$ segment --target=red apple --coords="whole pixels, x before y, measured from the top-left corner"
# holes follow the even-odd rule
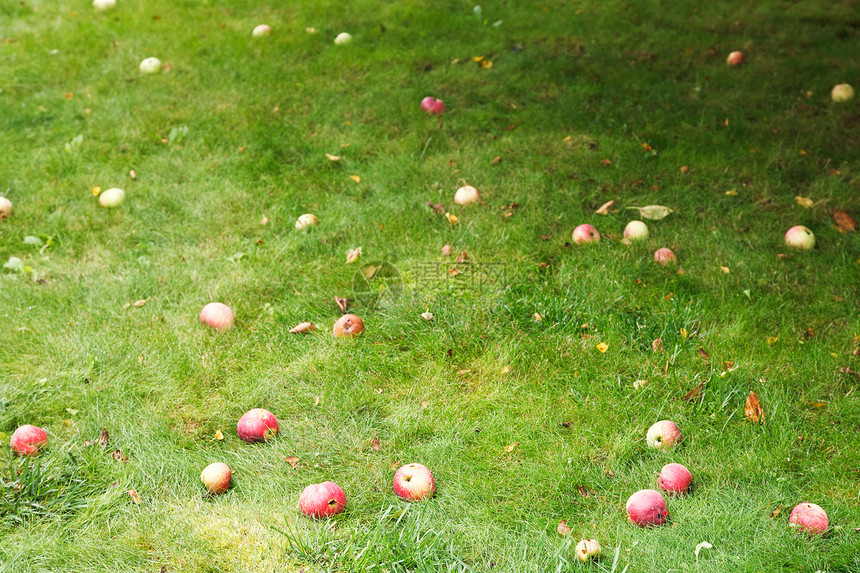
[[[231,308],[224,304],[219,302],[213,302],[204,306],[200,314],[200,322],[216,330],[228,330],[234,325],[234,314]]]
[[[345,494],[341,487],[331,481],[327,481],[322,483],[309,485],[301,492],[299,500],[299,508],[302,513],[307,516],[317,518],[325,518],[342,512],[346,505],[346,499]]]
[[[814,248],[816,242],[815,237],[812,231],[803,225],[797,225],[792,227],[785,233],[784,240],[787,246],[801,250],[810,250]]]
[[[336,321],[333,328],[333,334],[337,337],[344,337],[349,338],[357,336],[363,332],[364,326],[362,319],[353,314],[345,314]]]
[[[829,526],[829,521],[825,511],[820,506],[807,502],[796,505],[789,516],[789,526],[796,527],[810,534],[820,534],[825,532]]]
[[[745,54],[740,51],[732,51],[728,56],[726,61],[728,65],[737,66],[743,64],[745,60]]]
[[[679,428],[674,422],[667,420],[662,420],[652,425],[648,430],[646,436],[646,440],[649,447],[662,450],[667,450],[673,447],[681,438],[681,433]]]
[[[396,471],[393,481],[393,488],[395,493],[402,498],[407,500],[414,501],[422,500],[433,496],[435,489],[435,483],[434,478],[430,470],[422,464],[416,463],[411,463],[401,467]]]
[[[591,243],[600,241],[600,234],[594,226],[589,224],[581,224],[575,228],[572,234],[572,240],[577,244]]]
[[[4,197],[0,196],[0,220],[11,216],[13,210],[13,206],[12,202],[8,199]]]
[[[38,454],[40,448],[44,447],[48,441],[48,437],[45,431],[37,426],[29,425],[23,425],[16,429],[11,438],[10,443],[13,452],[20,455],[34,456]]]
[[[596,539],[589,539],[591,540],[582,539],[577,545],[575,549],[576,556],[579,561],[584,562],[588,561],[590,559],[597,559],[601,553],[601,547],[599,543]]]
[[[632,524],[644,527],[655,525],[661,525],[665,523],[669,514],[666,502],[662,495],[654,490],[649,489],[637,491],[629,498],[626,504],[626,509],[628,520]]]
[[[666,266],[677,263],[677,258],[674,252],[671,249],[663,247],[654,252],[654,258],[655,262],[661,265]]]
[[[670,463],[663,467],[657,481],[658,486],[664,491],[671,493],[677,493],[681,494],[686,493],[692,481],[692,475],[686,467],[677,463]]]
[[[442,100],[429,96],[424,98],[421,102],[420,106],[423,111],[429,114],[436,115],[444,113],[445,105]]]
[[[249,411],[240,418],[237,424],[237,432],[240,439],[247,442],[256,442],[267,441],[277,435],[279,428],[278,422],[274,415],[266,409],[257,408]]]
[[[477,189],[470,185],[464,185],[455,192],[454,200],[455,204],[462,205],[467,205],[477,201],[480,199],[480,195]]]
[[[216,495],[224,492],[228,490],[231,484],[232,472],[230,468],[227,464],[220,462],[216,462],[207,466],[201,473],[201,479],[210,494]]]

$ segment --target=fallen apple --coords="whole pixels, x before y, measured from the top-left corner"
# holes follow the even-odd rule
[[[299,502],[299,508],[302,514],[315,518],[326,518],[341,513],[344,509],[346,505],[346,497],[342,488],[332,481],[327,481],[322,483],[309,485],[304,489],[300,495]]]
[[[786,245],[793,248],[801,250],[810,250],[814,248],[816,243],[815,237],[812,231],[808,228],[802,225],[797,225],[792,227],[785,233],[784,240]]]
[[[664,466],[661,471],[657,480],[658,486],[664,491],[671,493],[675,493],[682,494],[686,493],[692,481],[692,476],[689,470],[683,465],[676,463],[671,463]]]
[[[820,506],[807,502],[796,505],[789,516],[789,525],[811,534],[822,534],[829,528],[829,521],[825,511]]]
[[[677,263],[677,257],[673,251],[669,248],[663,247],[654,252],[654,259],[656,263],[664,266],[668,266]]]
[[[745,54],[740,51],[732,51],[728,56],[726,61],[728,65],[737,66],[743,64],[745,60]]]
[[[422,500],[433,496],[435,492],[435,483],[433,475],[429,469],[423,465],[418,463],[411,463],[401,467],[396,471],[393,481],[393,488],[395,493],[400,497],[407,500],[414,501]]]
[[[582,562],[585,562],[591,559],[597,559],[601,553],[601,547],[599,543],[596,539],[582,539],[576,546],[575,551],[577,559]]]
[[[252,33],[252,37],[258,38],[261,37],[266,37],[271,35],[272,29],[269,25],[265,24],[260,24],[253,29]]]
[[[260,442],[267,441],[276,436],[279,430],[279,423],[275,416],[268,410],[261,408],[255,408],[245,413],[239,420],[237,424],[237,434],[240,439],[247,442]]]
[[[161,62],[158,58],[152,57],[148,57],[141,62],[139,66],[139,71],[144,74],[154,74],[160,71],[162,66]]]
[[[313,214],[304,214],[298,217],[295,224],[295,228],[301,230],[312,226],[316,226],[319,222],[319,220],[317,216]]]
[[[98,198],[99,203],[102,207],[109,208],[113,208],[119,206],[125,200],[125,191],[119,188],[110,188],[101,193]]]
[[[480,195],[477,189],[470,185],[464,185],[455,192],[454,200],[455,204],[462,205],[467,205],[477,201],[480,199]]]
[[[93,6],[96,11],[104,11],[116,7],[116,0],[93,0]]]
[[[835,102],[843,102],[850,101],[854,96],[854,90],[852,86],[846,83],[842,83],[833,87],[831,91],[831,99]]]
[[[337,337],[351,338],[357,336],[363,332],[364,326],[362,319],[353,314],[345,314],[336,321],[333,327],[333,334]]]
[[[8,199],[4,197],[0,196],[0,220],[11,216],[13,210],[13,206],[12,202]]]
[[[428,96],[421,101],[420,107],[423,111],[429,114],[434,115],[442,114],[445,109],[445,105],[443,101],[434,97]]]
[[[44,430],[36,426],[30,424],[21,426],[15,430],[10,439],[10,445],[14,453],[19,455],[34,456],[38,454],[40,448],[46,445],[48,441],[48,436]]]
[[[234,324],[235,318],[232,309],[227,305],[220,302],[213,302],[205,305],[201,311],[200,316],[200,322],[216,330],[229,330]]]
[[[646,435],[646,439],[648,446],[655,449],[666,450],[670,449],[680,441],[681,437],[681,433],[679,428],[673,421],[663,420],[653,424],[648,430]]]
[[[627,224],[623,232],[623,237],[631,241],[635,241],[647,239],[650,235],[648,227],[643,221],[633,220]]]
[[[216,462],[207,466],[201,473],[201,480],[209,493],[215,495],[220,494],[228,490],[231,484],[232,472],[230,468],[227,464],[220,462]]]
[[[654,525],[661,525],[665,523],[668,517],[669,513],[666,502],[662,495],[659,492],[649,489],[637,491],[627,500],[626,507],[627,516],[630,523],[642,527],[646,527]]]
[[[346,45],[352,41],[352,37],[348,32],[343,32],[338,34],[334,40],[334,45]]]
[[[600,241],[600,234],[594,226],[590,224],[581,224],[575,228],[572,234],[572,239],[576,244],[595,243]]]

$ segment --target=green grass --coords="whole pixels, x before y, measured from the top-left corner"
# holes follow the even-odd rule
[[[828,92],[837,82],[860,83],[858,3],[720,2],[484,2],[441,0],[264,3],[236,0],[128,2],[96,14],[87,0],[0,4],[0,194],[15,202],[15,214],[0,223],[0,263],[17,256],[25,268],[0,272],[0,439],[27,422],[47,429],[52,442],[36,459],[13,458],[7,446],[0,451],[0,573],[63,572],[488,571],[860,571],[860,358],[860,236],[836,228],[833,208],[860,216],[859,101],[833,105]],[[654,487],[657,472],[670,461],[686,464],[695,477],[691,495],[669,499],[670,524],[638,530],[625,521],[624,502],[636,490]],[[308,483],[336,480],[347,492],[348,509],[329,522],[312,522],[297,513],[298,494]],[[409,505],[390,491],[395,468],[412,461],[432,468],[439,488],[433,500]],[[234,431],[239,416],[253,407],[266,407],[280,419],[281,434],[267,445],[244,445]],[[396,267],[403,289],[376,301],[354,290],[356,271],[380,260]],[[825,507],[832,527],[824,537],[799,536],[787,527],[790,508],[806,499]],[[665,204],[676,212],[650,224],[651,239],[626,246],[620,236],[636,205]],[[358,340],[334,340],[335,296],[349,297],[368,329]],[[653,421],[675,419],[685,436],[681,446],[665,454],[648,450],[643,436]],[[233,489],[218,498],[206,498],[198,473],[215,460],[234,469]],[[236,328],[217,334],[198,324],[199,309],[217,299],[236,310]],[[809,253],[787,250],[781,235],[795,223],[811,227],[819,244]],[[582,535],[600,540],[604,557],[592,566],[576,563],[573,547]],[[570,246],[572,229],[584,221],[595,224],[605,239],[595,246]],[[100,209],[91,190],[124,187],[128,199],[116,210]],[[482,191],[481,205],[455,206],[453,192],[465,181]],[[483,284],[466,284],[471,268],[453,261],[464,250],[479,272],[503,269]],[[766,412],[763,425],[747,422],[743,404],[755,390]],[[170,62],[169,72],[141,77],[136,67],[148,55]],[[442,118],[423,115],[417,106],[426,94],[447,102]],[[664,245],[676,250],[679,268],[656,267],[651,253]],[[293,221],[307,212],[318,214],[320,226],[299,233]],[[725,55],[736,48],[748,53],[744,67],[726,67]],[[308,319],[320,328],[307,336],[289,335],[288,329]],[[270,38],[252,41],[249,31],[264,21],[275,30]],[[460,222],[453,226],[427,203],[442,203]],[[108,448],[90,445],[105,427],[111,435]],[[341,30],[354,34],[352,45],[332,45]],[[361,245],[359,263],[345,265],[346,252]],[[608,216],[593,212],[611,198],[616,204]],[[573,530],[564,538],[555,529],[562,518]]]

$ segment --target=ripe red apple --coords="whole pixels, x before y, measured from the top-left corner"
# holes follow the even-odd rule
[[[467,205],[477,201],[480,199],[480,195],[477,189],[470,185],[464,185],[455,192],[454,200],[455,204],[462,205]]]
[[[572,234],[572,239],[576,244],[593,243],[600,242],[600,234],[594,226],[589,224],[581,224],[575,228]]]
[[[235,318],[232,309],[223,303],[217,302],[212,302],[204,306],[200,314],[200,322],[216,330],[229,330],[233,326]]]
[[[8,199],[4,197],[0,196],[0,220],[8,217],[12,215],[13,206],[12,202]]]
[[[421,102],[420,106],[423,111],[429,114],[436,115],[444,113],[445,105],[443,101],[434,97],[429,96],[424,98]]]
[[[29,425],[23,425],[16,429],[11,437],[10,444],[14,453],[21,455],[34,456],[38,454],[40,448],[46,445],[48,441],[48,437],[45,431],[37,426]]]
[[[814,248],[815,244],[815,237],[812,231],[803,225],[797,225],[792,227],[785,233],[784,240],[787,246],[801,250],[810,250]]]
[[[677,493],[682,494],[686,493],[692,481],[692,475],[686,467],[677,463],[670,463],[663,467],[657,481],[658,486],[664,491],[671,493]]]
[[[796,527],[810,534],[820,534],[825,532],[829,526],[829,521],[825,511],[820,506],[807,502],[796,505],[789,516],[789,526]]]
[[[726,61],[728,65],[737,66],[743,64],[745,60],[745,54],[740,51],[732,51],[728,56]]]
[[[300,495],[299,502],[299,508],[302,513],[307,516],[317,518],[325,518],[339,513],[343,511],[346,505],[346,497],[342,488],[332,481],[327,481],[322,483],[309,485],[304,489]]]
[[[662,495],[659,492],[649,489],[638,491],[630,496],[626,504],[626,509],[628,520],[632,524],[644,527],[655,525],[661,525],[665,523],[669,514],[666,502]]]
[[[576,556],[579,561],[584,562],[588,561],[590,559],[597,559],[601,553],[601,547],[599,543],[596,539],[589,539],[591,540],[582,539],[577,545],[575,549]]]
[[[677,263],[677,258],[674,252],[671,249],[663,247],[654,252],[654,258],[655,262],[661,265],[666,266]]]
[[[407,500],[414,501],[422,500],[433,496],[435,489],[435,483],[434,478],[430,470],[422,464],[416,463],[411,463],[401,467],[396,471],[393,481],[393,488],[395,493],[402,498]]]
[[[831,99],[835,102],[844,102],[853,99],[854,95],[854,89],[850,84],[844,83],[843,84],[839,84],[833,87],[831,93]]]
[[[216,462],[207,466],[201,473],[201,479],[210,494],[216,495],[224,492],[228,490],[231,484],[232,472],[230,468],[227,464],[220,462]]]
[[[643,240],[648,238],[650,233],[648,227],[643,221],[633,220],[628,223],[623,232],[624,239],[625,238],[632,241]]]
[[[673,447],[681,438],[681,433],[679,428],[673,421],[663,420],[652,425],[648,430],[646,436],[646,440],[649,447],[662,450],[667,450]]]
[[[336,321],[333,327],[333,334],[337,337],[342,337],[351,338],[357,336],[363,332],[364,326],[362,319],[353,314],[345,314]]]
[[[268,410],[260,408],[255,408],[245,413],[239,420],[237,424],[237,434],[240,439],[247,442],[256,442],[267,441],[277,435],[279,428],[278,422],[274,415]]]

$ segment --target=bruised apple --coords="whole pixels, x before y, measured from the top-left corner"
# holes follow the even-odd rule
[[[662,420],[652,425],[648,430],[646,434],[646,439],[648,446],[655,449],[666,450],[670,449],[681,440],[681,432],[678,426],[673,421],[667,420]]]
[[[601,547],[599,543],[596,539],[582,539],[577,545],[575,549],[576,557],[580,562],[585,562],[591,559],[597,559],[601,553]]]
[[[19,455],[34,456],[38,454],[40,448],[46,445],[48,441],[47,433],[41,428],[30,424],[21,426],[15,430],[10,441],[10,445],[14,453]]]
[[[445,109],[445,105],[443,101],[431,96],[426,96],[421,102],[420,106],[423,111],[429,114],[434,115],[442,114]]]
[[[332,516],[342,512],[346,505],[346,497],[342,488],[332,481],[327,481],[322,483],[309,485],[301,492],[299,500],[299,508],[301,513],[309,517],[318,518],[324,518]]]
[[[362,319],[353,314],[345,314],[336,321],[333,327],[333,334],[337,337],[344,337],[349,338],[357,336],[363,332],[364,326]]]
[[[227,464],[220,462],[216,462],[207,466],[201,473],[201,480],[209,493],[215,495],[220,494],[228,490],[231,484],[232,472],[230,468]]]
[[[654,252],[654,259],[657,264],[664,266],[668,266],[677,263],[677,257],[671,249],[663,247]]]
[[[575,244],[595,243],[600,241],[600,234],[594,226],[590,224],[581,224],[575,228],[572,234],[572,239]]]
[[[240,439],[247,442],[256,442],[267,441],[277,435],[279,428],[278,422],[274,415],[268,410],[260,408],[255,408],[244,414],[239,420],[237,424],[237,433]]]
[[[659,492],[649,489],[638,491],[631,496],[626,503],[626,509],[628,521],[633,524],[642,527],[646,527],[654,525],[661,525],[665,523],[669,514],[666,502],[662,495]]]

